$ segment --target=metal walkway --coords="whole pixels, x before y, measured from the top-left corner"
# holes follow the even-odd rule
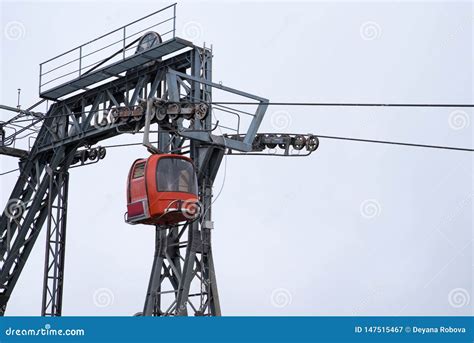
[[[52,88],[39,93],[41,98],[52,100],[56,100],[68,94],[81,90],[87,90],[87,87],[112,77],[120,77],[120,74],[126,71],[144,64],[151,61],[158,59],[187,47],[193,47],[193,43],[177,37],[175,37],[163,43],[137,54],[132,55],[124,59],[82,76]]]

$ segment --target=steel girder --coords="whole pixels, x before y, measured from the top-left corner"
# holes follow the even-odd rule
[[[42,316],[60,316],[62,312],[62,296],[64,277],[64,268],[66,237],[66,224],[67,210],[69,173],[61,170],[55,171],[47,167],[47,173],[49,177],[48,207],[47,222],[47,230],[45,254],[45,265],[43,287],[42,309],[41,312]],[[57,194],[54,200],[52,194]]]
[[[211,219],[212,191],[212,185],[224,153],[224,148],[216,144],[210,144],[205,136],[201,139],[190,139],[190,154],[196,166],[198,173],[198,180],[200,200],[200,216],[195,220],[184,225],[171,227],[156,227],[156,235],[155,254],[143,312],[144,316],[181,316],[191,314],[199,316],[215,316],[221,315],[211,244],[211,230],[213,225]],[[211,81],[212,55],[208,49],[193,49],[192,63],[190,76],[200,80]],[[200,82],[193,81],[186,89],[185,99],[207,103],[212,102],[212,92],[211,87]],[[164,152],[171,150],[183,152],[182,147],[184,139],[189,139],[184,135],[180,138],[162,132],[159,136],[158,150]],[[167,74],[168,97],[173,101],[179,101],[178,80],[172,77],[172,71]],[[195,120],[193,129],[205,132],[210,130],[212,126],[212,115],[207,115],[203,121]],[[180,251],[185,249],[184,254]]]
[[[43,141],[51,133],[58,137],[63,137],[65,133],[64,126],[64,119],[52,116],[58,110],[54,104],[48,113],[49,117],[45,119],[36,142],[27,158],[20,162],[20,174],[0,221],[0,254],[1,258],[0,281],[0,313],[3,314],[10,296],[35,242],[48,213],[47,198],[55,198],[57,190],[49,187],[49,179],[45,171],[46,164],[51,170],[55,170],[70,163],[70,157],[76,148],[63,146],[55,150],[54,154],[38,154],[38,143]]]

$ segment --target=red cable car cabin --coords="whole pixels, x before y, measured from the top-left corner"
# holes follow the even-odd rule
[[[130,170],[128,178],[127,201],[127,209],[126,222],[133,224],[171,225],[192,219],[196,212],[198,202],[197,189],[197,180],[194,166],[190,158],[175,154],[155,154],[146,159],[139,159],[134,162]]]

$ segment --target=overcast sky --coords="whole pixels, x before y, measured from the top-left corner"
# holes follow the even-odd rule
[[[226,157],[215,184],[215,194],[222,190],[213,208],[214,221],[213,248],[223,315],[472,315],[473,165],[472,153],[321,139],[320,148],[309,157],[295,159],[233,156]],[[177,35],[198,44],[214,45],[213,80],[276,101],[419,103],[473,103],[473,15],[471,2],[381,2],[183,2],[177,7]],[[142,309],[153,257],[154,229],[124,224],[126,175],[134,159],[149,155],[143,147],[108,150],[106,159],[95,165],[71,170],[63,315],[130,315]],[[22,88],[21,103],[24,109],[38,100],[38,65],[43,61],[171,3],[158,1],[1,2],[1,103],[16,106],[18,88]],[[310,133],[452,146],[473,147],[473,110],[438,108],[329,108],[273,106],[268,109],[260,131]],[[7,315],[40,315],[45,236],[42,231],[13,293]],[[0,177],[2,202],[6,203],[19,173]],[[16,159],[1,157],[0,173],[17,167]],[[138,142],[141,137],[119,136],[103,144]],[[11,113],[1,111],[0,120],[10,119]]]

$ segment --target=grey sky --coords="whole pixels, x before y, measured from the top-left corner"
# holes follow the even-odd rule
[[[215,193],[224,188],[213,209],[215,225],[213,245],[223,315],[472,315],[472,254],[473,176],[472,153],[322,140],[318,151],[310,157],[298,159],[229,156],[217,179]],[[473,103],[472,36],[473,19],[472,2],[227,2],[179,2],[177,13],[177,35],[199,44],[214,44],[213,80],[276,101],[451,103]],[[71,170],[63,314],[68,315],[130,315],[142,309],[153,255],[154,229],[124,224],[126,174],[134,159],[148,154],[142,146],[123,149],[109,149],[105,160],[92,166]],[[0,98],[2,104],[16,105],[16,90],[21,87],[23,108],[37,101],[38,63],[168,4],[158,1],[84,2],[1,2],[2,40]],[[473,125],[472,110],[397,108],[321,108],[270,106],[260,131],[314,133],[457,146],[472,147]],[[40,236],[9,303],[8,315],[36,315],[40,312],[45,233]],[[0,178],[2,201],[6,203],[17,176],[16,172]],[[113,301],[103,308],[94,304],[94,294],[104,291]],[[17,167],[14,158],[0,158],[0,173]],[[20,23],[20,36],[8,36],[5,28],[13,22]],[[140,137],[119,136],[106,144],[140,141]],[[2,112],[0,120],[8,119],[11,113]]]

